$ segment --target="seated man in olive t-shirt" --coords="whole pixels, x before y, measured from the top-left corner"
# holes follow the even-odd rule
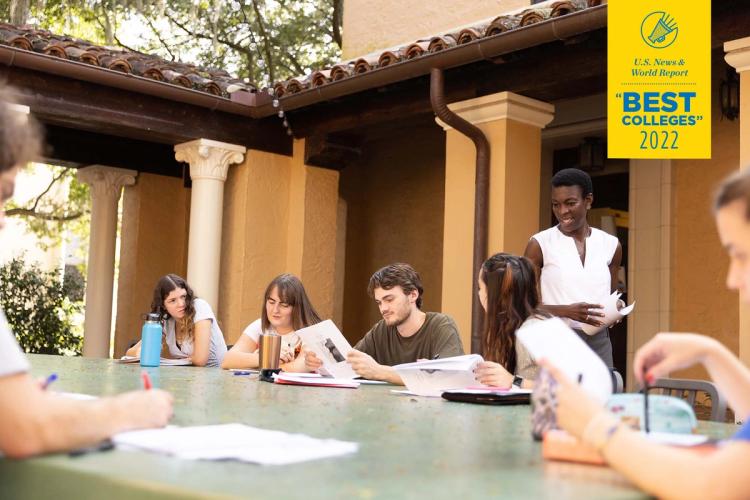
[[[383,317],[356,345],[347,358],[356,373],[363,378],[386,381],[395,384],[403,385],[401,378],[391,366],[426,359],[445,358],[464,354],[455,322],[445,314],[421,311],[423,289],[419,276],[411,266],[399,263],[387,266],[374,273],[368,285],[368,292],[375,300]],[[312,370],[319,368],[322,363],[313,353],[306,353],[306,366]]]

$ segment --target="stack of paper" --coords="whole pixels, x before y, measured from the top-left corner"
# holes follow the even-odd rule
[[[112,439],[118,448],[138,449],[165,454],[185,459],[223,460],[230,459],[267,465],[281,465],[354,453],[358,450],[358,443],[327,439],[317,439],[305,435],[266,430],[235,423],[231,424],[187,427],[171,426],[161,429],[128,432],[115,435]]]
[[[314,352],[323,363],[319,371],[324,375],[339,378],[354,379],[357,375],[345,359],[352,350],[351,346],[331,320],[327,320],[305,328],[301,329],[296,332],[302,341],[304,350]]]
[[[299,385],[324,387],[345,388],[359,388],[360,382],[351,379],[324,377],[319,374],[301,373],[281,373],[279,374],[274,374],[274,379],[276,384]]]
[[[410,393],[422,396],[440,397],[444,391],[452,389],[461,389],[474,386],[485,387],[476,380],[474,372],[476,365],[484,361],[479,354],[466,355],[434,360],[421,361],[397,365],[393,367],[399,375]]]
[[[160,358],[160,365],[165,366],[185,366],[192,365],[192,362],[190,358],[181,358],[177,359],[167,358]],[[120,363],[124,363],[129,364],[140,363],[140,357],[136,356],[124,356],[117,360]]]

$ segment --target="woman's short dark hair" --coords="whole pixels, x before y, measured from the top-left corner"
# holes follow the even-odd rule
[[[593,184],[591,178],[588,173],[576,168],[567,168],[561,170],[554,175],[551,180],[551,184],[553,188],[564,186],[579,186],[582,191],[582,197],[585,197],[590,194],[593,194]]]
[[[41,150],[41,131],[39,125],[32,117],[13,108],[13,101],[9,87],[0,87],[0,174],[17,166],[22,166],[38,157]]]
[[[714,199],[714,212],[738,200],[744,201],[745,205],[745,216],[746,220],[750,221],[750,169],[745,168],[740,171],[733,174],[726,178],[720,185]]]
[[[369,281],[367,290],[369,295],[373,297],[375,288],[381,288],[385,290],[389,290],[396,286],[400,286],[406,295],[415,290],[419,293],[416,302],[417,308],[421,309],[423,292],[423,286],[419,275],[409,264],[403,263],[395,263],[384,267],[375,272],[371,277]]]
[[[311,303],[300,279],[291,274],[281,274],[272,280],[267,287],[265,291],[261,313],[261,327],[264,332],[270,329],[271,325],[267,315],[266,304],[272,291],[276,289],[280,301],[287,304],[292,307],[292,326],[294,330],[297,330],[319,323],[321,320]]]

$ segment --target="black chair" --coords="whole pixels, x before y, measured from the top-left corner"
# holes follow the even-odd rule
[[[712,382],[703,380],[683,379],[662,378],[656,380],[650,389],[661,389],[662,394],[679,397],[686,400],[693,407],[695,406],[696,398],[698,392],[702,392],[708,395],[711,401],[711,412],[710,421],[724,422],[726,418],[726,401]]]

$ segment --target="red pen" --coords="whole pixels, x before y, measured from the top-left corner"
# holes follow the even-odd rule
[[[149,390],[153,387],[152,386],[151,380],[149,375],[146,371],[142,371],[141,373],[142,383],[143,381],[143,386],[145,390]]]

